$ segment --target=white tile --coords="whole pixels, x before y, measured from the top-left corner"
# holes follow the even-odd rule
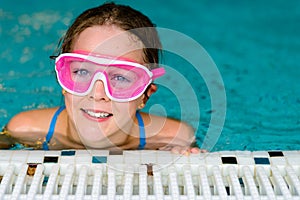
[[[167,151],[158,151],[157,154],[157,162],[159,165],[166,166],[166,165],[168,166],[174,164],[173,160],[173,156],[171,152]]]
[[[123,158],[124,156],[123,160],[124,164],[142,164],[141,161],[140,155],[140,151],[138,150],[135,151],[135,150],[131,151],[123,151]]]
[[[10,162],[16,166],[16,172],[18,173],[21,168],[22,164],[27,163],[27,159],[29,152],[29,151],[18,150],[14,150],[13,154],[12,155],[11,160]]]
[[[124,162],[123,155],[111,155],[107,157],[107,164],[123,164]]]
[[[92,155],[90,156],[95,156],[93,155],[98,156],[108,156],[110,151],[108,150],[85,150],[90,154]]]
[[[1,150],[0,153],[0,175],[3,175],[5,172],[7,168],[10,163],[11,157],[13,153],[13,151],[9,150]]]
[[[209,154],[207,153],[200,153],[198,154],[191,154],[189,157],[189,162],[190,164],[205,165],[205,157]]]
[[[212,175],[212,170],[213,166],[217,166],[220,170],[222,166],[222,163],[220,155],[218,152],[211,152],[213,153],[209,153],[205,158],[205,161],[207,169],[207,172],[208,176]]]
[[[92,155],[89,151],[83,150],[79,150],[81,151],[76,151],[75,158],[75,164],[91,164],[92,162]]]
[[[255,163],[253,157],[252,158],[252,153],[248,151],[242,152],[244,151],[240,151],[236,152],[236,155],[238,163],[238,173],[239,177],[244,176],[243,168],[246,166],[247,166],[251,173],[254,174],[255,167]]]
[[[140,154],[141,163],[144,164],[148,164],[152,163],[153,164],[157,163],[157,152],[159,151],[146,150],[148,151],[141,151]]]
[[[46,151],[38,150],[32,150],[34,151],[30,151],[28,156],[27,163],[43,163],[45,152]]]

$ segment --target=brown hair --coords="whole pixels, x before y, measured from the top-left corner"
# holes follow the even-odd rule
[[[140,12],[131,8],[131,7],[123,5],[117,5],[114,3],[106,3],[101,6],[89,9],[85,11],[77,17],[73,23],[67,31],[65,35],[62,39],[61,49],[60,51],[61,53],[70,52],[72,48],[74,38],[87,28],[96,25],[115,25],[120,28],[126,31],[129,31],[135,35],[141,40],[145,47],[143,50],[144,52],[144,61],[147,63],[159,63],[159,56],[161,49],[161,44],[155,25],[151,22],[149,18]]]

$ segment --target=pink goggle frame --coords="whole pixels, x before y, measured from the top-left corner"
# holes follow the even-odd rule
[[[111,100],[119,102],[126,102],[134,100],[141,96],[152,82],[155,79],[165,74],[164,68],[157,68],[150,70],[146,67],[144,65],[124,59],[117,59],[112,57],[94,54],[82,51],[77,51],[73,53],[63,53],[56,58],[55,65],[55,69],[58,81],[62,88],[68,92],[75,95],[82,96],[88,95],[91,91],[96,81],[100,80],[103,82],[105,93]]]

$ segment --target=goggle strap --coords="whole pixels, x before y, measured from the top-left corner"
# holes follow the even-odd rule
[[[152,70],[151,71],[153,75],[152,78],[153,80],[164,75],[165,73],[165,69],[161,67],[162,68],[156,68]]]

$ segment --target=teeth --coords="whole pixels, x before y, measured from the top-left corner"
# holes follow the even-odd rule
[[[87,110],[81,109],[83,111],[89,115],[93,117],[100,118],[105,118],[111,115],[112,114],[101,112],[95,112]]]

